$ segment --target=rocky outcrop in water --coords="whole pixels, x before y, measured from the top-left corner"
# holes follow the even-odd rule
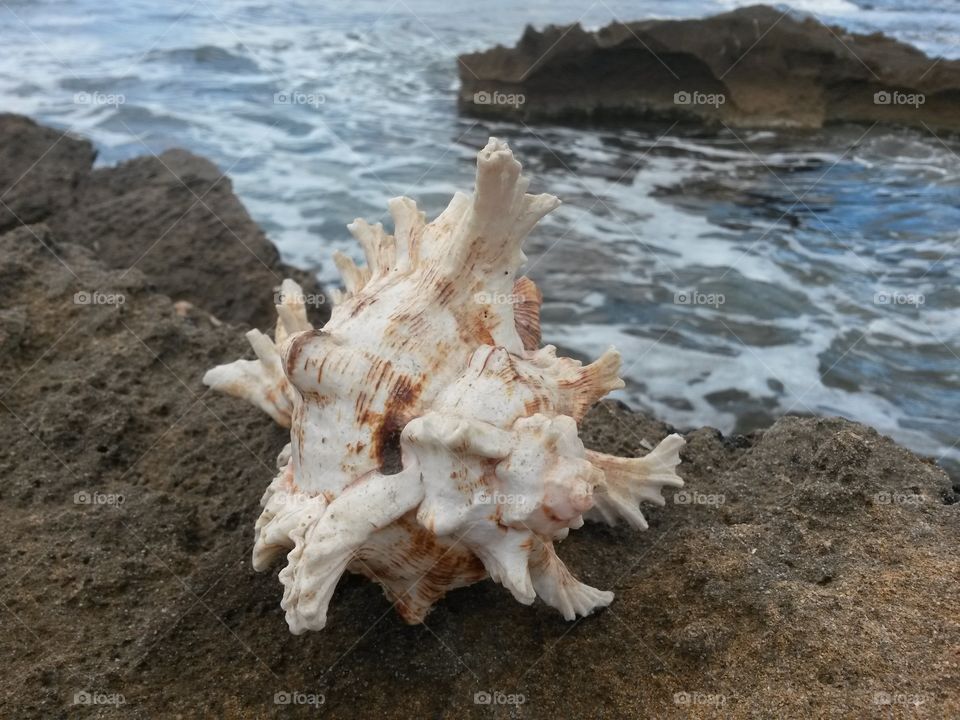
[[[960,130],[960,61],[939,60],[881,34],[858,35],[760,4],[703,19],[615,23],[593,33],[578,26],[550,26],[540,33],[529,26],[515,48],[502,47],[460,56],[460,109],[476,116],[559,121],[635,121],[649,119],[747,127],[816,127],[835,122],[888,123],[940,130]]]
[[[649,532],[588,526],[558,548],[565,561],[593,584],[615,590],[612,607],[575,623],[565,623],[548,606],[521,607],[501,587],[486,582],[448,595],[421,627],[403,625],[374,584],[348,577],[336,593],[327,630],[298,637],[290,635],[276,599],[277,577],[250,569],[253,521],[285,436],[265,414],[241,402],[207,392],[199,380],[206,368],[249,351],[235,329],[213,323],[205,312],[183,314],[162,287],[179,268],[159,265],[156,277],[105,254],[112,245],[72,243],[45,222],[74,204],[73,150],[43,168],[50,208],[34,202],[38,218],[0,234],[0,499],[2,656],[8,658],[0,686],[0,716],[22,718],[330,717],[490,717],[557,718],[956,717],[960,715],[956,564],[960,527],[960,504],[943,471],[866,427],[839,419],[785,417],[763,432],[727,438],[709,427],[689,432],[680,470],[688,485],[663,509],[649,509]],[[612,402],[595,407],[583,424],[586,445],[613,454],[638,455],[673,429]],[[111,194],[105,181],[97,197],[117,214],[155,185],[138,171]],[[249,253],[239,253],[232,271],[261,279],[260,291],[269,297],[273,279]],[[77,302],[77,294],[99,290],[102,302]]]

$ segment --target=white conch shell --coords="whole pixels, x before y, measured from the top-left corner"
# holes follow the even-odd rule
[[[299,285],[283,282],[274,342],[256,330],[247,335],[258,359],[219,366],[205,374],[205,384],[253,402],[291,431],[291,441],[278,458],[279,473],[264,494],[253,556],[253,567],[262,571],[280,554],[287,553],[282,604],[292,633],[324,627],[330,598],[344,570],[359,573],[381,584],[405,621],[418,623],[445,592],[490,577],[527,605],[538,596],[570,619],[611,603],[614,594],[579,583],[557,556],[553,544],[583,524],[584,515],[646,529],[639,502],[663,503],[661,487],[683,485],[675,472],[683,439],[672,434],[644,458],[626,459],[584,449],[576,427],[592,404],[624,383],[617,377],[621,358],[612,348],[590,365],[557,356],[553,346],[540,347],[539,310],[542,296],[531,280],[514,276],[525,259],[520,244],[540,218],[560,203],[551,195],[527,195],[528,182],[506,144],[493,138],[479,154],[475,194],[456,193],[447,209],[429,225],[413,201],[402,197],[389,202],[395,233],[357,219],[349,228],[364,250],[367,264],[362,268],[340,253],[334,257],[346,285],[326,325],[317,331],[308,323]]]

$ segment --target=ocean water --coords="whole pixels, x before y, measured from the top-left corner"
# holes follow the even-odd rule
[[[527,271],[545,292],[544,339],[586,359],[614,343],[624,355],[625,400],[683,428],[709,424],[731,433],[762,427],[782,413],[834,414],[862,421],[956,470],[960,465],[960,263],[959,140],[918,130],[845,126],[814,132],[699,132],[661,124],[614,131],[484,122],[457,116],[457,54],[517,40],[526,24],[580,22],[589,27],[648,17],[695,17],[749,4],[722,0],[686,2],[534,0],[528,3],[396,0],[344,3],[228,1],[95,3],[87,0],[5,1],[0,8],[0,107],[92,137],[102,165],[181,146],[212,158],[232,179],[240,197],[290,261],[312,267],[324,281],[336,282],[332,250],[359,254],[344,225],[356,217],[389,223],[385,201],[400,194],[414,197],[430,217],[441,211],[454,190],[471,188],[475,153],[491,134],[506,138],[533,178],[532,192],[550,191],[565,202],[529,238]],[[935,56],[960,57],[960,2],[802,0],[792,7],[853,31],[884,31]],[[297,105],[281,101],[296,92]]]

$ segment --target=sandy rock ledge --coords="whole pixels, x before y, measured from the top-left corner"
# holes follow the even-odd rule
[[[285,437],[266,415],[242,403],[207,392],[200,382],[203,370],[245,352],[237,329],[209,322],[209,314],[255,324],[260,317],[230,317],[242,298],[211,285],[195,290],[196,313],[177,312],[178,265],[123,270],[125,248],[97,242],[82,220],[109,207],[118,227],[128,227],[142,208],[164,217],[182,198],[172,184],[161,194],[143,160],[88,174],[90,153],[72,140],[44,166],[36,188],[11,207],[32,210],[0,236],[0,526],[3,534],[0,653],[7,661],[0,687],[0,716],[22,718],[364,717],[813,718],[960,716],[960,585],[957,574],[960,504],[945,472],[866,427],[839,419],[784,417],[764,432],[728,438],[708,427],[689,432],[680,471],[688,484],[662,507],[648,510],[649,532],[588,526],[560,546],[560,555],[586,581],[617,593],[610,608],[571,624],[540,603],[525,608],[491,582],[451,593],[420,626],[407,626],[392,612],[378,587],[359,578],[345,578],[332,602],[329,628],[296,638],[286,629],[274,575],[253,573],[249,561],[259,500]],[[673,430],[613,402],[593,408],[584,423],[586,445],[610,453],[635,456]],[[229,271],[262,278],[258,290],[270,300],[272,275],[247,253],[230,260]],[[75,295],[93,290],[125,298],[122,303],[77,303]],[[523,704],[487,706],[483,695]],[[316,704],[283,704],[296,697]]]

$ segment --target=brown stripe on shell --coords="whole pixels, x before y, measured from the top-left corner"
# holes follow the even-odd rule
[[[390,380],[383,415],[365,411],[361,418],[361,423],[370,421],[373,432],[373,439],[370,454],[379,464],[381,471],[385,474],[395,474],[402,469],[400,449],[400,435],[407,422],[418,413],[419,399],[423,390],[424,378],[413,378],[403,375],[393,375]]]
[[[411,625],[421,623],[433,605],[450,590],[480,581],[487,576],[486,568],[476,556],[453,538],[440,538],[418,524],[415,510],[397,521],[397,528],[404,532],[405,537],[391,547],[390,556],[370,551],[370,544],[357,553],[358,562],[352,563],[349,569],[381,584],[388,599],[395,604],[396,610],[403,620]]]
[[[533,281],[525,275],[515,281],[512,293],[522,299],[514,304],[514,317],[515,327],[525,350],[532,351],[536,350],[540,347],[541,341],[540,313],[543,300],[542,293]]]
[[[285,373],[288,378],[292,376],[305,346],[315,338],[324,336],[326,334],[321,330],[316,329],[303,332],[294,337],[286,354],[284,368]]]

